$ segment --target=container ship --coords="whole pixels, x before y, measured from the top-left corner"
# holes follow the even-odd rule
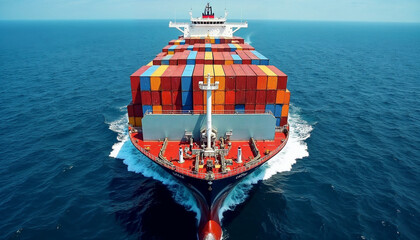
[[[141,67],[130,76],[132,95],[132,101],[127,107],[129,119],[129,134],[132,144],[143,154],[176,178],[188,188],[194,196],[201,211],[201,217],[198,228],[198,239],[222,239],[222,230],[218,212],[226,197],[236,184],[281,151],[287,142],[289,134],[288,116],[290,93],[287,89],[287,75],[274,66],[269,64],[269,59],[256,50],[241,38],[232,35],[240,29],[249,27],[247,22],[227,23],[227,11],[223,17],[215,17],[211,7],[208,3],[201,17],[195,18],[190,11],[190,23],[169,22],[169,27],[178,29],[183,34],[171,42],[148,64]]]

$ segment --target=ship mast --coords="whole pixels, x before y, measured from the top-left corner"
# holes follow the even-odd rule
[[[208,74],[207,79],[207,84],[204,84],[201,80],[199,83],[199,88],[202,90],[207,91],[207,133],[206,131],[207,137],[207,146],[205,150],[206,152],[210,152],[214,151],[211,146],[212,124],[212,90],[217,90],[219,86],[219,82],[217,81],[216,80],[215,84],[211,84],[211,78],[210,74]]]

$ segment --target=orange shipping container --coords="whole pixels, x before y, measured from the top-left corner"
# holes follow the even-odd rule
[[[224,105],[216,105],[215,104],[214,109],[216,112],[217,113],[223,113],[224,109]]]
[[[215,104],[225,104],[225,92],[222,90],[217,90],[219,91],[215,91]]]
[[[129,117],[129,124],[133,126],[135,126],[135,117]]]
[[[218,81],[219,83],[219,90],[225,90],[225,76],[222,65],[214,65],[214,69],[215,81]]]
[[[282,110],[281,117],[287,117],[288,116],[289,106],[290,105],[283,105]]]
[[[135,127],[141,127],[142,125],[142,118],[140,117],[135,117],[134,119],[135,123]]]
[[[277,90],[276,99],[276,104],[283,104],[284,102],[285,95],[285,91],[281,90]]]
[[[284,100],[283,104],[288,105],[289,105],[290,101],[290,91],[286,89]]]
[[[162,114],[162,106],[160,105],[154,105],[153,108],[153,114]]]
[[[150,79],[151,89],[153,91],[157,91],[161,90],[161,77],[164,72],[165,72],[168,67],[168,65],[163,65],[156,69],[156,71],[151,75]]]

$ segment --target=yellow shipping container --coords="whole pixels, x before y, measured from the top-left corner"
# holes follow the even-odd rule
[[[290,105],[283,105],[282,110],[281,117],[287,117],[288,116],[289,106]]]
[[[175,45],[180,45],[181,39],[180,41],[179,39],[175,41],[174,44]]]
[[[259,68],[264,71],[265,75],[266,73],[268,77],[267,80],[267,89],[272,90],[278,89],[277,88],[277,82],[278,76],[267,67],[268,66],[262,65],[258,65]]]
[[[146,65],[148,66],[152,66],[153,65],[153,61],[151,61]]]
[[[167,65],[161,65],[161,66],[157,68],[153,74],[152,74],[150,78],[151,90],[154,91],[160,91],[161,89],[161,77],[162,75],[166,70],[169,66]]]
[[[160,105],[154,105],[152,106],[153,110],[153,114],[162,114],[162,106]]]
[[[207,84],[207,77],[209,73],[211,78],[211,83],[214,83],[214,69],[213,65],[204,65],[204,76],[203,76],[204,78],[203,83]]]
[[[129,117],[129,124],[133,126],[135,126],[135,117]]]
[[[218,81],[219,83],[219,90],[225,90],[225,76],[224,71],[222,65],[214,65],[214,69],[215,81]]]
[[[243,50],[242,47],[238,44],[234,44],[234,45],[237,49],[238,50]]]
[[[140,117],[134,117],[135,125],[135,127],[142,127],[142,118]]]
[[[205,60],[213,60],[213,56],[212,52],[205,52]]]
[[[283,104],[288,105],[289,105],[290,99],[290,92],[287,88],[286,91],[287,92],[285,92]]]
[[[174,53],[174,51],[168,51],[168,55],[173,55]]]
[[[214,37],[210,37],[210,43],[214,44],[215,42],[215,38]]]

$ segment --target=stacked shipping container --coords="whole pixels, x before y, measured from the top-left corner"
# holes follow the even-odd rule
[[[244,113],[248,114],[270,112],[277,118],[276,126],[283,126],[287,124],[290,97],[290,93],[287,89],[287,76],[274,66],[270,66],[268,59],[249,45],[244,43],[242,38],[235,37],[231,38],[187,38],[170,41],[148,66],[143,66],[131,75],[132,102],[127,106],[129,122],[132,126],[142,127],[142,117],[146,114],[169,114],[184,113],[205,114],[207,93],[201,90],[198,85],[200,81],[206,82],[208,73],[212,77],[211,82],[219,81],[219,89],[212,92],[213,112],[223,114]]]

